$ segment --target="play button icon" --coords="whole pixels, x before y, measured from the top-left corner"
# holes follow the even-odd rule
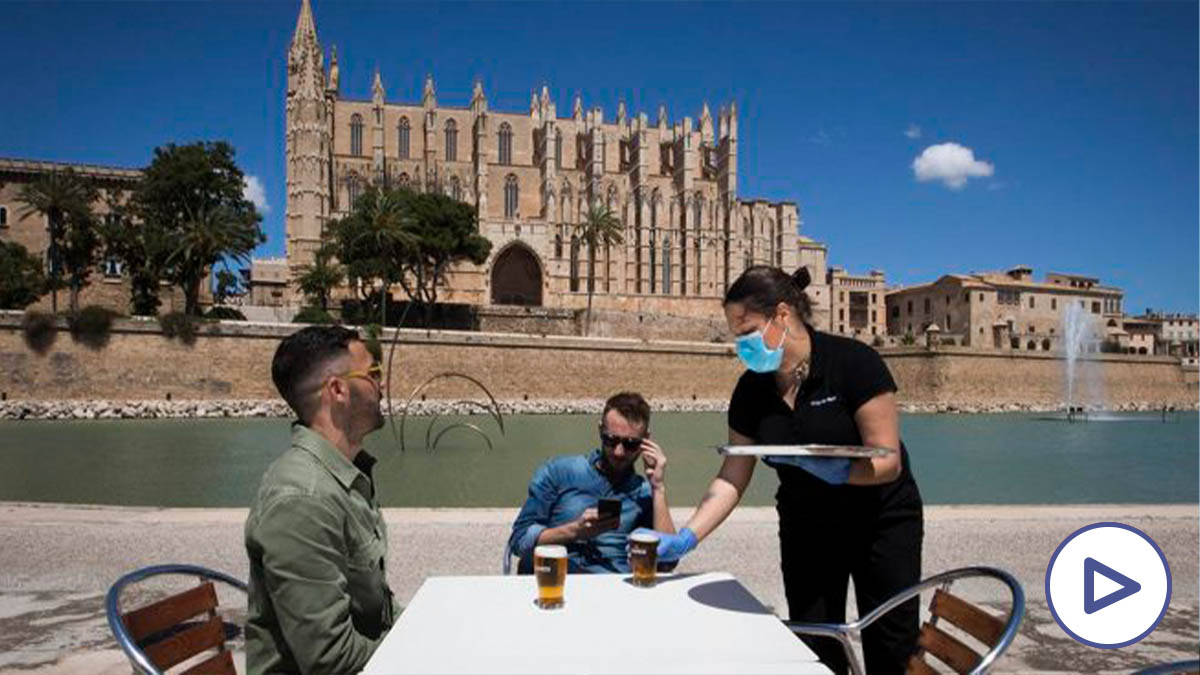
[[[1140,591],[1142,586],[1136,581],[1126,576],[1090,557],[1085,557],[1084,562],[1084,610],[1085,614],[1091,614],[1122,600]],[[1095,592],[1095,583],[1097,573],[1120,585],[1120,588],[1107,594],[1097,600]]]
[[[1165,556],[1155,542],[1141,530],[1122,523],[1104,522],[1087,526],[1071,534],[1059,545],[1048,565],[1045,583],[1047,603],[1057,623],[1071,637],[1084,644],[1105,649],[1119,648],[1136,643],[1153,631],[1165,613],[1171,596],[1171,575]]]

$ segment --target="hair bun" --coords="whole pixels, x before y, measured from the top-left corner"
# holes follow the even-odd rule
[[[791,276],[792,280],[801,291],[805,290],[811,282],[811,275],[807,267],[801,265]]]

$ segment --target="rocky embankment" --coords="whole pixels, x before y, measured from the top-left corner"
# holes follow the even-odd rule
[[[208,400],[144,401],[69,400],[55,401],[26,400],[0,402],[0,420],[75,420],[108,419],[209,418],[291,417],[291,413],[282,400]],[[975,414],[1062,411],[1062,406],[1007,403],[984,404],[922,403],[900,403],[901,412],[914,413]],[[603,400],[599,399],[571,400],[497,401],[500,412],[505,415],[536,414],[594,414],[602,410]],[[413,402],[408,414],[421,416],[485,414],[489,409],[486,401],[475,402],[426,400]],[[725,412],[727,400],[660,400],[651,402],[656,412]],[[1162,403],[1134,402],[1103,408],[1110,411],[1125,412],[1146,412],[1161,411]],[[396,415],[403,411],[403,402],[394,401],[391,408]],[[1196,404],[1186,409],[1197,409]]]

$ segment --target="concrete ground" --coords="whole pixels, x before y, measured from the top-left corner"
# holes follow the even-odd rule
[[[1154,663],[1197,658],[1200,635],[1197,586],[1198,554],[1198,508],[1194,505],[1093,505],[1085,506],[978,506],[926,508],[925,575],[967,565],[989,564],[1011,571],[1025,587],[1029,608],[1018,639],[993,672],[1127,673]],[[85,673],[125,675],[130,669],[112,640],[104,619],[103,600],[108,586],[123,573],[141,566],[167,562],[192,562],[246,578],[247,564],[241,538],[245,509],[155,509],[0,503],[0,673]],[[1143,529],[1163,547],[1174,574],[1172,606],[1158,629],[1139,644],[1118,650],[1100,650],[1075,643],[1052,620],[1043,595],[1046,563],[1062,538],[1085,524],[1111,519]],[[385,509],[392,544],[389,556],[390,582],[399,600],[405,604],[428,575],[499,574],[503,544],[516,511],[509,509]],[[766,606],[787,614],[778,567],[777,525],[773,508],[743,508],[683,563],[679,571],[722,570],[733,572]],[[999,587],[968,584],[959,591],[973,601],[1003,609]],[[221,600],[239,617],[239,599],[231,594]],[[151,588],[133,599],[137,604],[162,591]],[[691,510],[677,510],[675,522],[682,522]]]

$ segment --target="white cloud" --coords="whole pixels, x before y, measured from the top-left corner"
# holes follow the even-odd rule
[[[264,214],[269,212],[270,208],[265,195],[265,190],[261,181],[258,177],[251,175],[246,175],[244,178],[243,197],[253,203],[258,211]]]
[[[921,137],[922,133],[921,128],[914,124],[910,124],[904,132],[905,136],[911,139],[916,139]]]
[[[832,138],[824,129],[820,129],[819,131],[808,139],[810,143],[823,146],[828,146],[832,144]]]
[[[912,163],[912,169],[917,180],[922,182],[941,181],[950,189],[961,189],[967,182],[969,178],[993,176],[995,165],[976,159],[974,153],[971,149],[956,143],[943,143],[927,147]]]

